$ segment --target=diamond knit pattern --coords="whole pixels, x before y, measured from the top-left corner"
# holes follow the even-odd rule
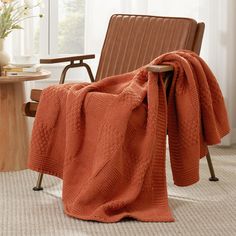
[[[182,50],[164,54],[154,60],[149,64],[169,64],[173,66],[175,71],[167,101],[162,75],[149,72],[143,67],[137,70],[126,74],[105,78],[101,81],[90,84],[86,83],[52,86],[44,90],[39,105],[33,129],[28,165],[30,169],[60,177],[63,181],[63,201],[65,213],[70,216],[85,220],[93,220],[103,222],[116,222],[126,217],[131,217],[141,221],[170,222],[174,220],[168,201],[165,168],[166,136],[168,132],[171,164],[174,183],[179,186],[186,186],[196,183],[199,179],[199,160],[205,155],[206,145],[219,143],[221,138],[229,132],[228,118],[222,94],[216,79],[204,61],[194,53]]]

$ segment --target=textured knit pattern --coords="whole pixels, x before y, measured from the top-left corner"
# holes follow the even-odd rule
[[[234,236],[236,231],[236,206],[235,202],[236,196],[236,147],[228,148],[210,148],[210,150],[216,174],[219,178],[219,182],[210,182],[208,179],[210,175],[206,159],[202,158],[200,162],[200,174],[201,178],[198,183],[188,187],[181,188],[173,185],[171,170],[169,164],[169,154],[167,149],[167,177],[169,204],[173,210],[176,221],[171,223],[139,222],[132,220],[124,220],[115,224],[103,224],[96,222],[79,220],[75,218],[69,217],[63,214],[63,206],[61,200],[62,182],[60,179],[47,175],[44,176],[43,183],[44,190],[40,192],[31,191],[37,179],[37,173],[29,170],[13,172],[0,172],[0,236],[178,236]]]
[[[82,219],[106,222],[116,222],[126,217],[130,217],[143,221],[174,221],[168,202],[166,185],[165,162],[166,130],[168,130],[171,164],[175,184],[181,186],[191,185],[199,180],[199,159],[206,154],[206,144],[212,144],[219,143],[221,138],[229,132],[228,120],[222,94],[214,76],[203,60],[193,53],[185,51],[177,51],[160,56],[150,64],[170,64],[174,66],[174,74],[167,105],[166,95],[162,75],[147,72],[146,66],[130,73],[106,78],[97,83],[89,84],[78,84],[54,86],[44,90],[42,96],[34,124],[29,162],[29,168],[41,172],[57,176],[63,179],[63,196],[64,210],[68,215]]]

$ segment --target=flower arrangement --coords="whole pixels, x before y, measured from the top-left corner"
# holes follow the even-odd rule
[[[40,7],[40,2],[36,2],[35,4],[33,0],[29,1],[30,0],[24,1],[19,0],[1,0],[0,3],[0,38],[5,39],[13,30],[22,29],[21,22],[29,18],[36,17],[42,17],[42,14],[36,15],[30,15],[31,10],[35,8]]]

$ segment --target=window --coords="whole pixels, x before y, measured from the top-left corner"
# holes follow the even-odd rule
[[[85,21],[84,23],[85,13],[85,0],[44,0],[43,2],[44,6],[41,10],[44,16],[41,20],[37,18],[34,20],[33,45],[35,54],[48,55],[63,54],[67,54],[84,53],[84,29]]]

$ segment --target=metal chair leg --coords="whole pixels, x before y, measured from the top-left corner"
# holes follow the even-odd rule
[[[210,171],[211,177],[210,176],[209,181],[219,181],[219,180],[215,175],[214,169],[213,166],[211,159],[211,157],[208,149],[208,152],[206,156],[208,165]]]
[[[36,186],[32,189],[35,191],[39,191],[43,190],[43,187],[41,186],[43,177],[43,175],[44,174],[40,173],[39,174]]]

